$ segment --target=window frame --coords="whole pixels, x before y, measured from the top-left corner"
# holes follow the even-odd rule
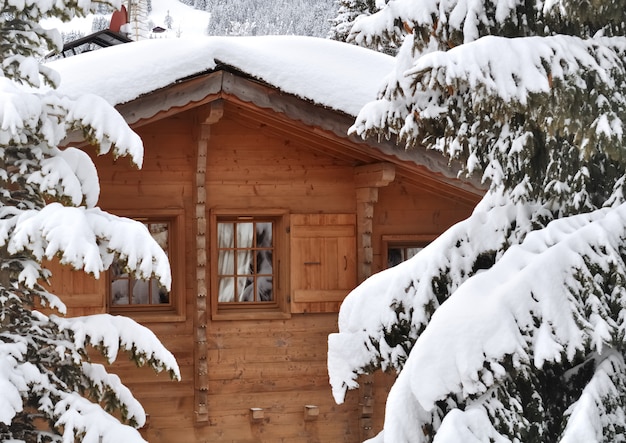
[[[382,269],[389,269],[388,262],[389,264],[389,249],[394,247],[397,248],[424,248],[438,236],[435,234],[389,234],[387,235],[382,235],[382,251],[384,251]]]
[[[209,269],[211,318],[215,320],[276,319],[290,318],[289,302],[290,298],[289,277],[289,243],[288,238],[289,222],[288,211],[284,209],[234,209],[212,208],[210,212],[210,264]],[[224,220],[267,222],[273,222],[272,238],[273,242],[272,254],[273,258],[273,292],[274,300],[270,302],[219,302],[218,297],[219,288],[218,267],[218,223]]]
[[[170,227],[168,238],[169,249],[168,254],[172,280],[170,291],[170,303],[166,305],[159,304],[125,305],[114,305],[111,301],[111,278],[110,271],[107,272],[107,282],[105,288],[106,293],[105,297],[107,312],[113,315],[124,315],[141,322],[163,322],[182,321],[186,320],[185,303],[185,253],[184,248],[185,242],[184,209],[174,209],[112,210],[108,211],[114,214],[141,222],[160,223],[168,223]]]

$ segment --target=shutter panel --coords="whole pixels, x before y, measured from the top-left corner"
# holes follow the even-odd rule
[[[290,246],[291,256],[291,313],[316,312],[337,312],[341,303],[350,290],[356,286],[356,214],[292,214],[291,219],[291,242]]]

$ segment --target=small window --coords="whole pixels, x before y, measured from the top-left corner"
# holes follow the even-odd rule
[[[261,220],[249,219],[245,218],[236,220],[218,220],[217,225],[218,269],[217,275],[218,281],[218,302],[223,303],[271,303],[275,301],[273,286],[274,275],[273,248],[273,239],[274,223],[270,220]]]
[[[434,235],[384,235],[383,238],[384,249],[386,252],[386,260],[385,264],[387,268],[395,266],[402,262],[403,262],[414,256],[425,247],[434,239]]]
[[[214,211],[212,218],[213,231],[212,266],[212,311],[214,318],[226,314],[230,318],[244,314],[248,316],[258,314],[265,317],[277,314],[282,317],[286,310],[287,284],[280,278],[285,278],[286,270],[281,273],[281,264],[286,267],[286,242],[280,235],[286,231],[283,212],[264,211],[259,214],[231,215],[229,211]]]
[[[171,213],[148,211],[148,215],[144,217],[136,217],[115,211],[111,211],[122,215],[127,216],[143,223],[157,243],[162,247],[169,259],[172,278],[172,285],[169,291],[160,285],[157,279],[141,280],[126,272],[120,264],[114,262],[110,267],[107,292],[108,307],[109,313],[127,315],[142,321],[176,321],[184,319],[184,282],[183,275],[184,257],[183,245],[184,247],[183,215],[183,211],[175,211]]]
[[[388,246],[387,253],[387,267],[392,267],[416,255],[419,251],[423,249],[423,246],[414,245],[406,244],[401,244],[397,245],[392,245]]]
[[[136,306],[140,307],[151,306],[171,306],[170,292],[159,284],[156,278],[152,278],[148,280],[143,280],[137,279],[128,273],[117,263],[113,263],[110,272],[110,284],[109,293],[111,306]],[[143,221],[152,236],[166,253],[170,257],[170,247],[171,223],[167,221]]]

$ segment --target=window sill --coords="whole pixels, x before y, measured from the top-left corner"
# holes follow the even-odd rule
[[[248,309],[242,308],[240,309],[218,310],[219,311],[212,314],[212,320],[216,321],[229,320],[282,320],[291,318],[291,313],[277,310],[271,310]]]
[[[140,323],[174,322],[182,322],[186,320],[186,316],[182,313],[171,311],[156,311],[156,312],[119,309],[109,310],[110,315],[118,315],[128,317]]]

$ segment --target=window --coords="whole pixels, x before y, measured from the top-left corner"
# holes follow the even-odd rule
[[[238,211],[239,215],[232,215],[235,211],[220,211],[212,212],[213,239],[212,258],[212,313],[215,319],[225,315],[229,318],[236,316],[282,316],[286,311],[287,284],[281,278],[281,262],[285,263],[285,253],[286,241],[281,237],[285,231],[283,211],[264,211],[252,214]]]
[[[411,245],[406,244],[404,245],[389,245],[387,251],[387,267],[392,267],[416,255],[419,251],[423,249],[423,246]]]
[[[172,285],[169,291],[160,285],[156,278],[145,280],[138,279],[128,273],[118,264],[114,262],[109,270],[108,297],[108,307],[110,313],[127,315],[144,321],[172,321],[184,319],[184,291],[182,271],[184,257],[182,223],[182,210],[169,213],[156,212],[144,217],[131,217],[145,225],[158,244],[162,247],[169,259],[172,277]]]
[[[273,284],[274,275],[273,250],[273,235],[274,225],[272,221],[264,221],[245,218],[231,221],[221,220],[217,221],[218,273],[218,302],[223,303],[265,303],[274,301]]]
[[[386,251],[386,257],[385,266],[388,268],[392,267],[414,256],[426,246],[434,239],[435,235],[383,235],[383,250]]]
[[[157,305],[161,306],[163,305],[170,306],[170,293],[158,283],[157,279],[153,278],[146,280],[140,280],[125,272],[119,264],[113,263],[110,272],[110,286],[109,290],[111,306],[126,305],[138,306]],[[166,253],[169,259],[171,255],[170,250],[169,240],[171,229],[171,223],[167,221],[142,221],[148,229],[152,236]]]

